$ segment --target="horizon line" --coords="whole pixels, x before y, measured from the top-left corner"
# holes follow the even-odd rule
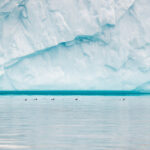
[[[1,91],[0,92],[0,96],[11,95],[17,95],[15,96],[20,95],[47,95],[64,96],[78,95],[83,96],[135,96],[146,95],[150,95],[150,91],[144,91],[128,90],[3,90]]]

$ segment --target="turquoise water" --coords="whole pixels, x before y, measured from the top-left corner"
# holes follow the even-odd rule
[[[122,96],[112,96],[106,97],[102,96],[34,96],[0,96],[0,150],[18,149],[35,150],[150,150],[150,96],[126,96],[124,101]],[[74,99],[78,97],[78,101]],[[51,98],[55,98],[55,100],[51,100]],[[38,101],[33,99],[38,98]],[[28,101],[25,101],[26,97]]]
[[[63,96],[72,95],[93,96],[99,96],[97,95],[102,96],[133,96],[150,95],[150,91],[142,91],[132,90],[128,91],[122,90],[124,91],[120,90],[116,91],[109,90],[111,91],[107,90],[106,91],[104,90],[52,90],[48,91],[44,90],[39,90],[41,91],[0,91],[0,95],[50,95]]]

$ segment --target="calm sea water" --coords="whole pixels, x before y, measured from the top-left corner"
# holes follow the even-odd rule
[[[123,101],[121,97],[84,96],[54,96],[55,100],[50,100],[53,96],[0,96],[0,150],[8,150],[12,149],[19,150],[23,149],[28,150],[150,150],[150,97],[146,96],[133,97],[128,97]],[[37,97],[38,101],[33,99]],[[78,101],[74,99],[78,97]],[[24,101],[26,97],[28,100]]]

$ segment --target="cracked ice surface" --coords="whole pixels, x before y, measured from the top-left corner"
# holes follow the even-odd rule
[[[3,90],[32,89],[36,90],[51,89],[89,89],[112,90],[131,90],[135,88],[145,90],[149,89],[150,77],[150,0],[144,0],[66,0],[25,0],[21,1],[13,0],[0,0],[0,89]]]

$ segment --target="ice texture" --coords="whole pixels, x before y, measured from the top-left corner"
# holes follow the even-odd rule
[[[78,89],[99,90],[150,90],[150,0],[21,0],[0,0],[0,90],[52,90],[69,89],[74,90]]]

